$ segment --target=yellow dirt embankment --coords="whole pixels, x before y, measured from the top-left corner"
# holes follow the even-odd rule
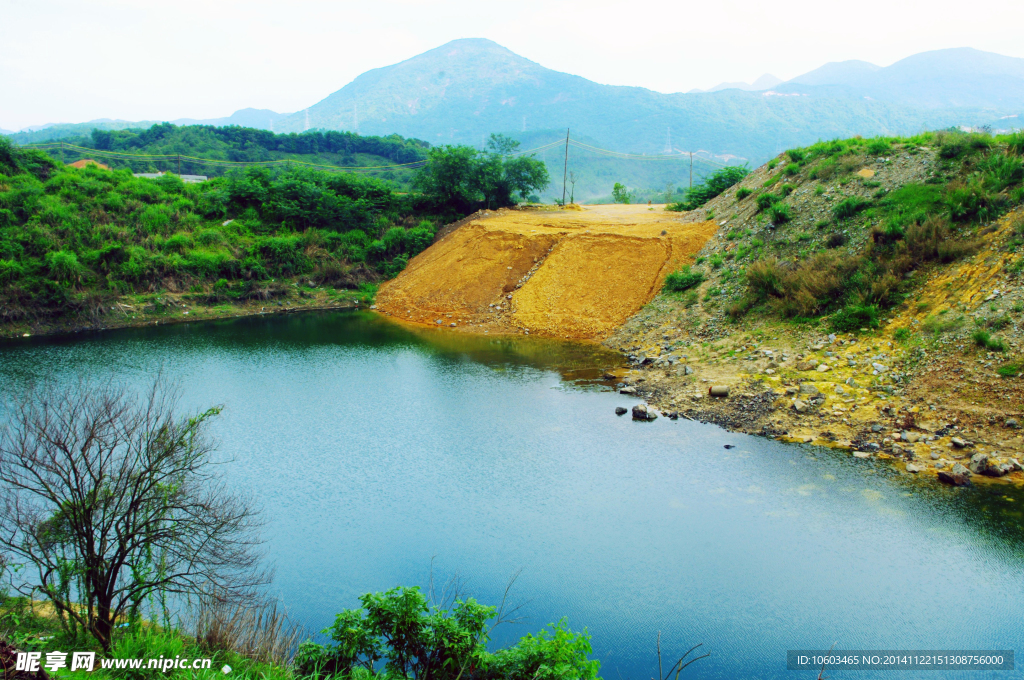
[[[667,274],[691,260],[717,228],[715,222],[682,223],[676,214],[644,205],[617,205],[609,206],[584,206],[582,210],[542,210],[500,211],[462,225],[412,260],[402,274],[382,286],[377,296],[377,309],[400,320],[482,330],[510,331],[523,330],[544,335],[573,338],[598,338],[608,334],[654,297]]]

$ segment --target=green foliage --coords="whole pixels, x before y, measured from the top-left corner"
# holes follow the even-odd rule
[[[676,211],[684,211],[693,210],[698,208],[736,184],[749,174],[749,169],[745,166],[728,166],[720,169],[705,179],[703,183],[695,187],[687,192],[685,201],[667,205],[666,209]]]
[[[630,204],[635,196],[623,184],[616,182],[613,187],[612,192],[612,196],[615,203],[620,204]]]
[[[1007,377],[1015,377],[1024,372],[1024,364],[1020,363],[1009,363],[997,368],[997,372],[1000,376]]]
[[[880,137],[869,140],[867,147],[867,154],[878,156],[890,154],[892,150],[891,142],[887,138]]]
[[[829,320],[831,329],[835,332],[847,332],[854,331],[864,328],[879,328],[878,311],[877,305],[854,305],[846,306],[831,316]]]
[[[737,200],[742,200],[752,194],[752,190],[745,187],[740,187],[742,188],[737,189],[735,196]]]
[[[840,220],[847,219],[869,206],[868,202],[858,197],[851,196],[838,203],[833,209],[833,215],[835,219]]]
[[[418,588],[398,587],[383,593],[367,594],[360,597],[361,609],[340,612],[331,627],[324,631],[331,643],[322,645],[308,641],[301,645],[295,657],[296,670],[300,675],[317,678],[375,673],[382,661],[384,673],[393,678],[433,678],[440,680],[462,678],[508,678],[518,680],[548,679],[553,680],[596,679],[600,662],[587,659],[592,650],[588,633],[574,634],[562,621],[535,635],[528,634],[515,646],[491,653],[486,648],[491,627],[487,624],[499,614],[496,608],[479,604],[473,599],[457,600],[449,607],[432,605]]]
[[[1003,352],[1009,348],[1003,340],[982,329],[977,329],[972,334],[971,338],[978,347],[991,351],[996,351]]]
[[[800,171],[801,167],[798,163],[788,163],[782,171],[788,176],[793,176],[797,175]]]
[[[904,344],[908,342],[911,338],[912,334],[909,328],[904,327],[896,330],[894,334],[894,338],[898,343]]]
[[[769,207],[768,212],[769,217],[775,225],[786,223],[792,219],[789,207],[781,202],[776,202]]]
[[[761,193],[756,200],[756,204],[759,211],[762,211],[767,209],[779,201],[782,200],[780,196],[770,193]]]
[[[492,135],[489,150],[483,153],[467,146],[444,146],[431,149],[428,154],[428,162],[416,175],[414,185],[435,210],[459,214],[467,214],[479,208],[496,209],[513,205],[519,200],[525,200],[533,192],[543,190],[549,183],[548,171],[543,162],[532,157],[511,156],[519,143],[499,135]]]
[[[799,163],[806,158],[806,153],[801,149],[791,149],[786,152],[790,159],[794,163]]]
[[[692,271],[690,265],[686,265],[678,271],[670,273],[666,278],[664,285],[664,290],[671,292],[682,292],[699,285],[704,281],[704,274],[699,271]]]

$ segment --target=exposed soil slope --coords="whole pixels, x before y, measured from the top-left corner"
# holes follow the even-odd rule
[[[526,331],[548,336],[581,339],[605,337],[656,296],[667,274],[691,260],[718,227],[714,222],[683,222],[678,215],[644,205],[587,206],[577,210],[507,210],[482,214],[443,236],[431,248],[417,256],[397,278],[384,284],[377,295],[377,309],[404,321],[449,326],[471,326],[473,330]]]

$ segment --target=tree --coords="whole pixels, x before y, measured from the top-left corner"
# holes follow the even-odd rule
[[[612,192],[613,199],[615,203],[628,204],[635,198],[634,194],[627,189],[627,187],[619,183],[615,183]]]
[[[427,165],[419,171],[413,186],[438,207],[465,214],[481,207],[496,209],[513,205],[519,200],[526,200],[530,193],[545,188],[549,182],[549,174],[543,162],[533,157],[513,156],[520,143],[505,136],[492,134],[486,152],[480,152],[467,146],[445,146],[429,150]]]
[[[570,171],[568,175],[568,179],[571,187],[570,192],[570,204],[574,203],[574,190],[576,182],[579,180],[579,177],[575,171]]]
[[[220,407],[178,416],[179,391],[166,388],[158,378],[144,395],[112,382],[98,385],[82,380],[67,390],[53,386],[31,389],[6,405],[8,420],[0,433],[0,546],[30,571],[15,587],[24,595],[42,594],[52,602],[64,626],[72,633],[85,629],[109,652],[116,621],[137,618],[146,599],[158,598],[167,617],[168,597],[187,598],[214,591],[229,599],[249,596],[269,580],[258,553],[260,520],[250,501],[227,492],[211,468],[213,448],[206,434],[209,421],[220,412]]]
[[[746,166],[728,166],[720,169],[705,179],[703,183],[687,191],[685,201],[669,204],[666,209],[676,211],[683,211],[694,210],[722,193],[740,181],[750,172]]]

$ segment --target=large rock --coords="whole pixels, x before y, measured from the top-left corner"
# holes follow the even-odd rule
[[[818,364],[818,360],[799,361],[796,366],[797,370],[802,371],[807,371],[815,369]]]
[[[826,372],[832,370],[830,366],[827,364],[821,364],[816,367],[817,372]]]
[[[978,474],[984,473],[989,466],[989,455],[982,453],[977,453],[972,456],[970,463],[970,469],[973,473]]]
[[[632,417],[634,420],[649,421],[656,419],[658,414],[646,404],[642,403],[635,405],[632,409]]]
[[[615,411],[616,415],[623,415],[628,412],[628,409],[624,407],[620,406],[615,408]]]
[[[803,413],[807,412],[808,408],[808,404],[801,400],[795,399],[792,404],[792,408],[798,413]]]
[[[956,437],[952,437],[951,442],[954,447],[959,449],[968,447],[968,442],[962,438]]]
[[[627,386],[619,390],[619,394],[631,395],[635,395],[637,391],[635,387],[631,386]]]
[[[921,472],[925,469],[917,464],[911,463],[907,463],[906,468],[907,472],[912,473],[917,473]]]
[[[812,384],[805,383],[800,385],[799,390],[800,394],[805,395],[812,397],[818,396],[820,392],[817,387]]]
[[[939,471],[937,475],[938,480],[943,483],[955,486],[966,486],[970,484],[970,480],[968,476],[963,474],[953,472]]]

